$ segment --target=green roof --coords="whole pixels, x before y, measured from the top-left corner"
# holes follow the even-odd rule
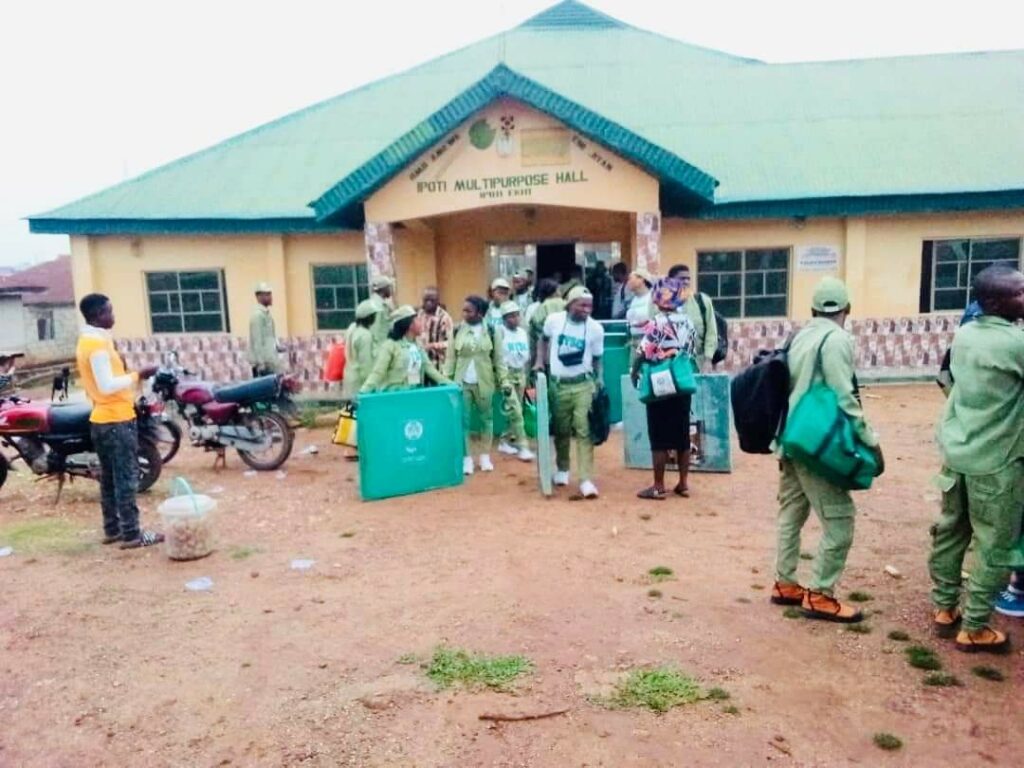
[[[848,212],[1024,207],[1024,51],[941,55],[818,63],[770,64],[697,47],[632,27],[571,0],[548,9],[518,27],[404,72],[320,103],[51,212],[29,217],[34,232],[228,231],[291,231],[360,224],[363,199],[484,101],[505,93],[533,104],[658,175],[663,184],[662,208],[667,214],[700,216],[829,215]]]

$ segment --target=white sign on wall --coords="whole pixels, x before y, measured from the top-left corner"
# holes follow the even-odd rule
[[[834,272],[839,270],[840,264],[840,254],[838,246],[828,245],[815,245],[811,246],[804,246],[796,248],[796,267],[798,271],[817,272]]]

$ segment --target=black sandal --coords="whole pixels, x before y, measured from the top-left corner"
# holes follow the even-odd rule
[[[163,534],[149,531],[142,531],[137,538],[124,542],[118,547],[122,550],[127,550],[150,547],[164,542],[165,538]]]
[[[683,498],[690,498],[690,493],[689,488],[677,485],[672,492],[677,496]]]
[[[637,493],[637,497],[645,500],[664,501],[667,495],[666,491],[659,489],[654,486],[651,486]]]

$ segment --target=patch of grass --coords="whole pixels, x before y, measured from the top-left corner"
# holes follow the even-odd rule
[[[854,591],[849,594],[848,599],[853,602],[858,603],[866,603],[874,600],[874,597],[869,593],[862,591]]]
[[[350,539],[356,537],[356,532],[350,531],[340,534],[340,538],[346,539]]]
[[[854,624],[850,624],[846,626],[846,631],[851,633],[864,635],[872,633],[873,629],[870,625],[863,623],[858,623]]]
[[[395,662],[401,665],[413,665],[417,663],[418,659],[416,654],[410,653],[406,653],[399,657]]]
[[[933,650],[923,646],[915,645],[904,649],[908,662],[912,667],[928,671],[937,671],[942,669],[942,663]]]
[[[733,705],[723,707],[722,712],[726,714],[737,716],[740,714],[740,709]]]
[[[610,700],[611,705],[618,708],[645,708],[658,713],[663,713],[675,707],[695,703],[705,697],[696,681],[673,667],[661,667],[653,669],[635,670],[619,683]]]
[[[898,737],[889,733],[876,733],[873,739],[876,746],[885,751],[895,751],[903,748],[903,741]]]
[[[335,408],[312,406],[307,405],[300,410],[298,418],[299,424],[302,428],[310,429],[314,429],[318,426],[321,419],[325,419],[330,415],[336,422],[337,414],[337,409]]]
[[[799,555],[801,560],[810,561],[814,559],[814,554],[807,552],[803,552]]]
[[[962,686],[961,681],[952,674],[939,672],[935,672],[926,676],[924,679],[925,686],[940,687],[955,687]]]
[[[715,687],[707,691],[705,698],[712,701],[724,701],[731,698],[731,694],[723,688]]]
[[[50,518],[42,518],[16,523],[0,529],[0,546],[11,546],[16,554],[38,555],[43,554],[76,555],[93,550],[96,546],[96,542],[82,539],[81,530],[66,520]]]
[[[784,618],[789,619],[800,619],[804,618],[803,613],[798,609],[794,607],[788,607],[782,614]]]
[[[657,589],[652,589],[648,591],[647,596],[654,599],[660,599],[663,595],[662,591]]]
[[[426,669],[427,676],[441,688],[448,688],[458,683],[467,687],[487,687],[504,691],[517,678],[531,671],[532,665],[529,659],[521,656],[475,656],[463,650],[441,647],[436,649]]]
[[[674,576],[674,572],[672,569],[665,566],[658,566],[649,570],[648,574],[654,581],[658,582],[668,580]]]
[[[911,639],[909,634],[907,632],[900,630],[894,630],[888,633],[888,639],[898,642],[907,642]]]
[[[252,556],[261,553],[263,550],[258,547],[242,546],[235,546],[229,552],[230,556],[233,560],[240,561],[247,559]]]
[[[1005,675],[999,670],[995,668],[987,666],[979,666],[972,668],[972,674],[983,679],[994,682],[1003,682],[1005,679]]]

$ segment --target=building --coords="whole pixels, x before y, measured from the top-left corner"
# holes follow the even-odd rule
[[[733,319],[734,365],[809,315],[810,293],[822,274],[839,274],[851,287],[859,363],[866,368],[931,367],[953,328],[947,314],[965,307],[971,275],[992,262],[1020,263],[1024,220],[1024,52],[941,55],[821,63],[769,64],[701,48],[637,29],[572,0],[560,3],[515,28],[420,66],[305,109],[62,208],[29,218],[33,232],[70,234],[76,295],[95,290],[110,294],[118,308],[118,330],[131,354],[178,347],[199,355],[211,375],[239,374],[244,365],[224,366],[240,354],[255,282],[267,279],[278,288],[274,309],[278,330],[293,339],[293,362],[313,377],[323,337],[347,326],[373,272],[397,275],[399,301],[415,303],[423,286],[437,284],[449,305],[483,289],[489,278],[527,264],[545,277],[574,265],[619,260],[656,271],[687,262],[721,311]]]
[[[72,281],[71,256],[62,256],[57,259],[0,277],[0,350],[16,351],[25,354],[25,364],[32,365],[67,361],[73,358],[79,327]]]

